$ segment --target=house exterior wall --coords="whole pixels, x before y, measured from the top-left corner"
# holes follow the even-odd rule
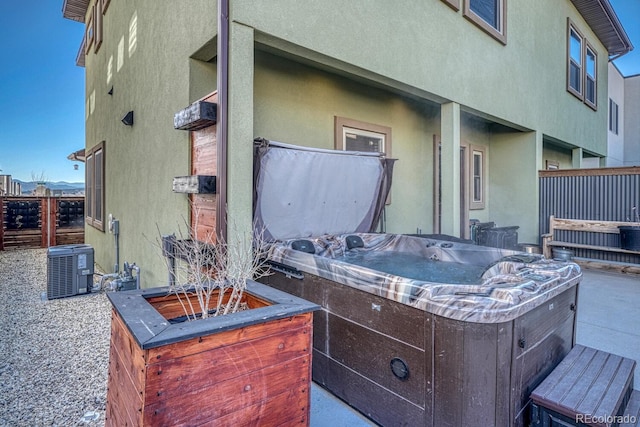
[[[608,70],[608,98],[618,105],[618,133],[611,132],[609,120],[607,124],[608,148],[607,153],[606,166],[624,166],[625,124],[625,79],[613,63],[609,63]],[[607,111],[609,112],[610,105],[608,101],[607,106]]]
[[[120,262],[136,262],[141,268],[142,286],[166,285],[167,270],[157,248],[159,232],[169,234],[185,223],[182,218],[188,218],[188,205],[186,195],[172,193],[172,177],[189,175],[189,133],[173,129],[173,115],[192,101],[215,90],[215,71],[189,57],[215,36],[217,7],[213,0],[181,0],[179,7],[173,2],[111,0],[103,19],[103,42],[96,54],[93,49],[86,55],[86,145],[87,149],[105,140],[105,226],[109,213],[120,220]],[[109,233],[106,226],[104,232],[86,225],[86,241],[94,247],[96,262],[107,272],[113,272],[115,260],[114,236]],[[125,126],[120,120],[129,111],[134,111],[134,126]],[[109,60],[112,64],[111,79],[107,81]],[[121,42],[122,46],[120,60],[118,53]],[[95,1],[91,1],[89,15]],[[107,94],[113,86],[113,95]]]
[[[460,142],[443,140],[443,144],[480,143],[489,147],[488,163],[496,165],[496,157],[509,163],[509,169],[517,172],[508,179],[493,172],[490,182],[511,184],[502,187],[491,185],[486,189],[490,198],[503,189],[512,189],[528,199],[518,215],[505,213],[502,202],[488,203],[483,210],[469,212],[470,217],[493,220],[502,225],[520,225],[523,240],[537,241],[537,180],[534,171],[543,164],[542,136],[579,148],[579,155],[585,152],[598,156],[606,156],[607,90],[607,52],[571,3],[550,1],[511,3],[508,9],[508,41],[506,47],[487,35],[441,1],[415,2],[400,8],[381,0],[367,7],[335,1],[307,4],[302,8],[294,1],[280,1],[276,9],[271,2],[238,0],[232,2],[232,25],[252,29],[255,43],[283,56],[290,55],[336,75],[345,75],[352,81],[364,82],[369,87],[384,87],[390,92],[437,103],[453,102],[461,106],[461,110],[512,128],[512,133],[494,133],[490,128],[480,131],[459,123]],[[566,91],[566,51],[567,17],[577,26],[598,54],[598,107],[595,111]],[[407,193],[401,204],[388,208],[388,231],[412,232],[420,224],[429,223],[429,211],[418,202],[419,212],[425,212],[424,220],[410,219],[407,213],[413,209]],[[402,178],[411,174],[410,163],[420,148],[407,144],[406,156],[398,155],[395,135],[393,157],[399,158],[392,193],[403,194],[398,188],[409,184]],[[460,234],[457,202],[454,195],[443,207],[444,216],[453,218],[445,232]],[[455,179],[455,154],[446,165],[451,174],[444,178],[443,194],[452,195],[458,193],[459,181]],[[294,111],[314,97],[307,96],[302,99],[289,99],[290,104],[278,106],[279,110]],[[260,82],[256,82],[255,102],[256,120],[260,121],[262,97]],[[301,144],[322,145],[316,138],[323,135],[307,133]],[[536,157],[516,154],[515,146]],[[535,137],[518,135],[519,131],[525,132],[536,131]],[[308,115],[301,120],[319,118],[324,112],[316,116]],[[297,130],[290,130],[283,133],[297,134]],[[330,121],[324,121],[324,126],[330,127]],[[421,185],[422,175],[415,180]],[[320,126],[307,123],[299,126]],[[282,19],[282,10],[288,14]],[[330,137],[323,140],[333,143]]]
[[[366,8],[356,1],[346,4],[338,0],[306,3],[303,8],[296,0],[281,0],[275,8],[272,1],[236,0],[232,2],[232,18],[237,23],[254,28],[258,40],[287,49],[286,45],[304,49],[323,56],[326,62],[337,67],[350,66],[373,73],[381,80],[406,85],[423,96],[449,100],[471,109],[529,129],[537,129],[543,133],[602,155],[606,155],[606,130],[602,125],[606,117],[607,52],[570,1],[543,0],[534,2],[510,2],[508,9],[508,41],[506,47],[483,32],[440,0],[406,2],[401,9],[396,4],[382,0],[368,2]],[[566,47],[567,17],[572,20],[598,52],[598,111],[594,111],[566,92]]]
[[[405,1],[401,7],[389,1],[349,2],[334,0],[301,3],[295,0],[230,0],[230,41],[227,215],[244,230],[251,227],[252,183],[252,138],[259,136],[284,142],[328,148],[334,146],[334,116],[392,127],[392,157],[398,159],[387,217],[387,232],[433,232],[434,138],[443,140],[442,232],[460,235],[465,231],[460,219],[460,145],[486,148],[486,205],[481,209],[468,211],[469,218],[496,222],[499,226],[520,225],[520,241],[537,241],[537,170],[544,167],[544,158],[559,159],[562,167],[575,161],[570,152],[607,156],[607,51],[569,0],[508,1],[507,15],[507,42],[504,46],[440,0]],[[187,0],[172,2],[111,0],[103,24],[104,41],[99,51],[85,56],[87,101],[86,149],[105,140],[106,176],[105,217],[110,213],[120,220],[120,261],[136,262],[142,269],[143,287],[166,283],[166,269],[154,245],[158,234],[175,232],[189,212],[186,195],[171,192],[172,177],[189,174],[189,134],[173,129],[173,114],[216,89],[217,2],[210,0]],[[567,18],[573,22],[598,53],[598,107],[595,111],[566,91],[566,56]],[[96,260],[109,273],[115,261],[114,236],[87,226],[86,240],[96,248]],[[119,120],[129,111],[134,111],[135,125],[125,127]],[[547,139],[560,143],[561,151],[545,143]],[[107,83],[107,66],[112,61],[112,79]],[[117,60],[120,43],[123,47],[122,61]],[[131,28],[136,28],[136,38],[130,36]]]
[[[624,166],[640,166],[640,120],[637,119],[640,117],[640,75],[626,77],[624,83],[625,92],[624,115],[624,127],[625,131],[624,140]]]
[[[426,232],[432,229],[433,217],[432,201],[433,197],[433,135],[439,132],[439,107],[433,103],[407,98],[383,89],[375,88],[280,57],[262,52],[256,52],[254,132],[257,136],[283,142],[329,149],[335,148],[334,137],[334,120],[336,116],[390,127],[393,131],[390,157],[399,159],[394,169],[394,181],[390,203],[387,208],[387,232],[415,233],[418,228]]]
[[[542,170],[547,168],[546,161],[550,161],[557,162],[560,169],[572,169],[572,155],[571,150],[563,149],[557,147],[553,147],[545,146],[543,150],[543,158],[545,161],[542,166]]]

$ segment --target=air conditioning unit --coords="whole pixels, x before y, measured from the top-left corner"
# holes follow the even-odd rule
[[[81,294],[89,293],[93,285],[94,261],[94,250],[90,245],[84,244],[78,245],[61,245],[48,248],[47,261],[47,299],[61,298]]]

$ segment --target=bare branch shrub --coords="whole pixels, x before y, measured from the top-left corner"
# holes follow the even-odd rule
[[[246,286],[247,280],[255,280],[268,274],[268,267],[266,262],[267,248],[264,238],[264,230],[254,230],[247,232],[241,232],[232,220],[229,225],[228,234],[233,237],[231,244],[215,234],[215,232],[207,233],[203,240],[196,239],[197,224],[191,225],[185,220],[182,228],[177,233],[174,243],[175,262],[169,257],[163,257],[173,277],[169,292],[177,296],[188,320],[193,320],[234,313],[243,309],[242,299]]]

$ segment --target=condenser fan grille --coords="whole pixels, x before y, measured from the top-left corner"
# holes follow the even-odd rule
[[[50,259],[48,265],[48,286],[47,295],[49,299],[55,298],[59,298],[74,295],[74,288],[73,284],[74,272],[74,257],[72,255],[53,258]]]

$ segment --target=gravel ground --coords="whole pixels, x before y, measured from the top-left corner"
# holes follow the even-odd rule
[[[0,251],[0,426],[104,426],[110,330],[110,304],[103,292],[52,300],[41,300],[41,294],[46,291],[46,273],[47,249]],[[97,420],[85,420],[85,414],[98,416]]]

